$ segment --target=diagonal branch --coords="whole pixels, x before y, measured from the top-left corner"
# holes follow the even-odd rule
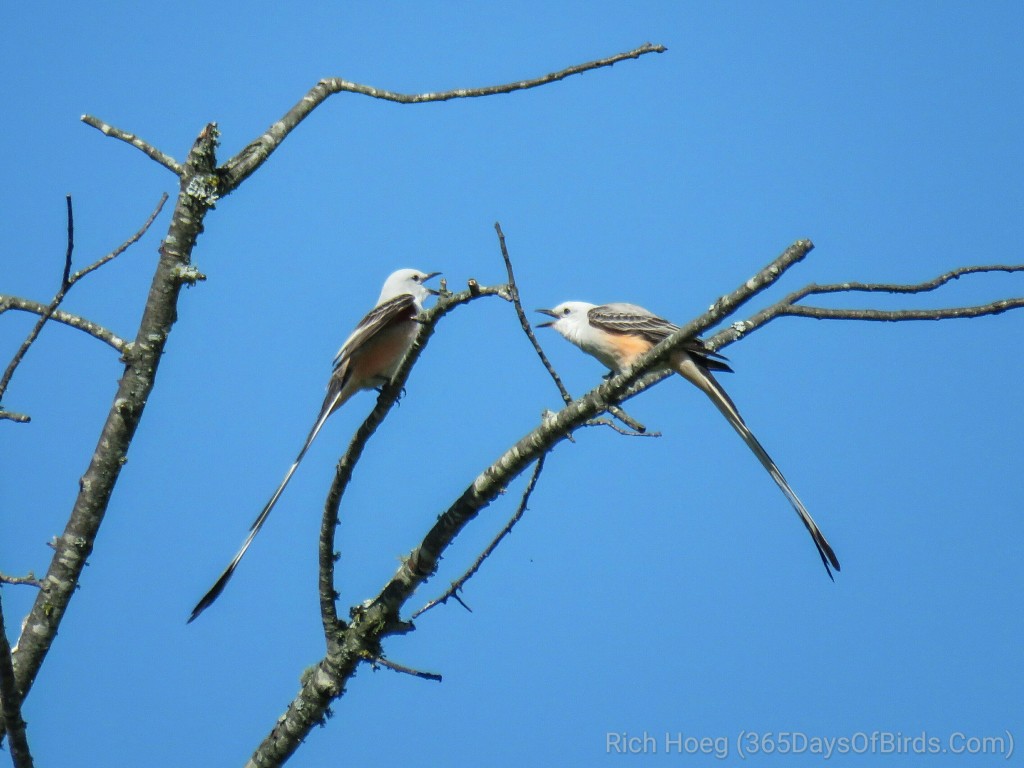
[[[170,170],[180,177],[183,171],[181,165],[172,157],[162,152],[137,136],[105,123],[94,116],[88,115],[82,115],[80,119],[87,124],[107,135],[125,142],[135,147],[152,159]]]
[[[336,93],[349,92],[401,104],[411,104],[446,101],[451,99],[484,97],[538,87],[598,68],[607,67],[628,59],[635,59],[649,53],[661,53],[667,50],[664,46],[647,43],[633,50],[571,67],[538,78],[479,88],[463,88],[447,91],[416,94],[404,94],[355,83],[339,78],[324,78],[283,116],[221,168],[223,185],[222,194],[227,195],[266,161],[285,139],[308,115],[328,98]]]
[[[555,383],[565,404],[571,403],[573,399],[541,347],[525,314],[522,307],[510,257],[507,248],[505,237],[499,222],[494,225],[498,237],[501,253],[505,264],[513,299],[513,303],[521,326],[544,367]]]
[[[13,660],[18,689],[24,697],[29,691],[54,640],[93,547],[132,441],[152,391],[167,339],[177,318],[177,300],[183,285],[195,280],[191,256],[209,208],[209,200],[193,192],[198,182],[209,177],[215,164],[216,128],[211,123],[197,138],[187,159],[175,208],[160,254],[135,341],[125,359],[125,369],[88,466],[79,483],[80,489],[63,534],[52,542],[55,552],[34,605],[25,620]]]

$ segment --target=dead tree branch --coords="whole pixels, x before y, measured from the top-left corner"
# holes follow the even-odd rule
[[[997,272],[1008,273],[1024,272],[1024,265],[977,265],[956,268],[929,280],[913,284],[848,282],[822,285],[810,284],[790,294],[744,321],[738,322],[707,339],[712,350],[721,348],[776,319],[783,316],[804,317],[822,320],[856,320],[894,322],[932,320],[961,319],[1000,314],[1010,310],[1024,308],[1024,297],[1012,297],[974,306],[927,309],[885,310],[867,308],[851,309],[816,307],[797,303],[812,295],[861,292],[900,294],[913,294],[931,292],[965,275]]]
[[[514,305],[522,328],[544,367],[553,380],[565,404],[572,403],[572,397],[564,385],[561,379],[541,347],[526,316],[520,301],[518,288],[515,277],[504,234],[499,222],[495,222],[495,227],[503,260],[505,264]],[[609,412],[637,433],[646,433],[646,427],[634,419],[617,406],[611,406]]]
[[[129,343],[108,329],[83,317],[55,309],[48,318],[82,331],[107,344],[120,353],[124,354],[128,347]],[[50,307],[41,303],[18,297],[0,294],[0,315],[9,310],[23,311],[38,315],[45,315]]]
[[[17,687],[23,697],[28,693],[51,646],[92,549],[130,445],[150,395],[168,335],[177,317],[177,300],[182,286],[194,281],[197,274],[191,264],[191,255],[210,204],[209,197],[200,193],[205,179],[209,178],[215,165],[216,127],[212,124],[204,129],[194,144],[182,172],[181,187],[167,235],[160,249],[160,256],[135,341],[125,356],[125,369],[88,467],[80,482],[80,490],[63,534],[55,540],[55,551],[38,596],[27,618],[13,658]]]
[[[158,215],[167,199],[166,192],[141,228],[113,251],[72,275],[71,270],[74,245],[74,233],[72,200],[70,195],[66,196],[67,214],[67,244],[64,267],[60,287],[51,302],[39,312],[39,319],[15,354],[0,379],[0,399],[2,399],[16,370],[31,346],[38,337],[45,323],[53,316],[71,288],[84,277],[117,257],[140,239],[148,230]],[[82,322],[81,328],[100,338],[111,344],[117,337],[106,329],[93,323],[76,318]],[[29,302],[11,297],[0,297],[0,315],[7,308],[28,309]],[[117,339],[120,344],[119,351],[123,351],[124,341]]]
[[[382,656],[367,659],[374,669],[379,665],[397,672],[419,678],[438,682],[442,682],[443,678],[440,674],[425,672],[391,661]]]
[[[454,598],[467,610],[472,611],[457,595],[465,585],[478,571],[484,562],[494,551],[500,543],[512,530],[526,512],[529,499],[535,488],[540,475],[543,470],[546,454],[542,454],[537,460],[534,466],[534,470],[525,488],[516,511],[506,524],[464,574],[451,583],[450,587],[440,596],[427,603],[412,615],[413,620],[435,606],[446,603],[450,599]]]
[[[223,194],[228,194],[265,162],[291,132],[317,107],[334,94],[348,92],[401,104],[413,104],[444,101],[460,98],[472,98],[497,95],[546,85],[587,71],[610,66],[628,59],[636,59],[645,54],[665,52],[666,47],[647,43],[636,49],[598,60],[577,65],[533,79],[513,82],[502,85],[415,94],[404,94],[355,83],[339,78],[325,78],[315,86],[291,109],[237,155],[222,166]]]
[[[106,135],[125,142],[138,149],[155,161],[172,171],[175,175],[182,176],[183,167],[172,157],[155,148],[145,141],[135,135],[112,126],[90,115],[81,115],[81,121],[99,130]]]
[[[21,585],[30,585],[38,588],[42,586],[42,582],[35,577],[34,573],[30,571],[26,576],[10,576],[0,573],[0,585],[4,584]]]

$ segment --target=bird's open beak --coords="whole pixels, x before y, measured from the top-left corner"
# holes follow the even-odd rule
[[[428,280],[434,277],[438,276],[442,274],[441,272],[432,272],[434,273],[429,273],[423,278],[422,282],[424,283]],[[426,288],[427,292],[431,295],[437,296],[440,292],[438,290],[430,288]]]
[[[557,316],[553,310],[549,309],[537,309],[535,311],[553,318],[557,318]],[[539,328],[544,327],[549,327],[553,325],[555,321],[553,320],[547,322],[539,323],[534,326]]]

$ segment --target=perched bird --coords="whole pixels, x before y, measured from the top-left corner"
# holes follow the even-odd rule
[[[330,415],[360,390],[377,388],[388,383],[393,377],[416,337],[419,327],[415,320],[428,296],[438,292],[423,285],[440,272],[426,273],[413,269],[402,269],[394,272],[386,279],[376,305],[358,324],[339,350],[334,360],[333,371],[320,412],[295,460],[253,524],[240,549],[214,584],[197,604],[188,619],[189,624],[220,595],[281,495],[308,449]]]
[[[569,301],[550,309],[537,310],[553,319],[538,326],[551,328],[615,372],[628,368],[642,355],[677,330],[677,326],[639,306],[626,303],[612,303],[599,306],[585,302]],[[687,341],[671,355],[666,367],[678,373],[705,393],[724,416],[765,468],[793,506],[810,534],[830,579],[834,579],[831,568],[840,571],[840,565],[831,547],[805,507],[790,486],[775,463],[745,423],[733,401],[714,377],[711,371],[732,372],[724,357],[706,348],[702,340],[695,338]]]

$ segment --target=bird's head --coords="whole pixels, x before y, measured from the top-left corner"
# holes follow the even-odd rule
[[[428,296],[437,295],[437,291],[426,286],[425,282],[442,273],[438,272],[426,273],[416,269],[407,268],[394,271],[385,281],[378,303],[379,304],[403,294],[411,294],[415,299],[417,304],[421,306]]]

